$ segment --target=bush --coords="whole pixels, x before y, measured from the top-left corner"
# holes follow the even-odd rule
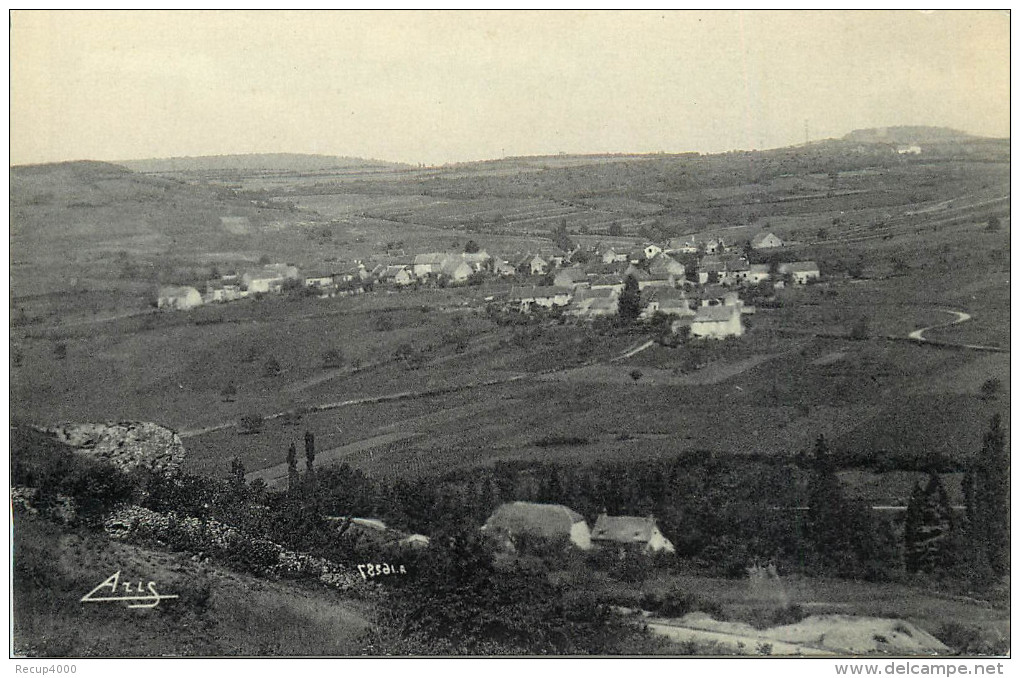
[[[323,355],[323,367],[326,369],[336,369],[341,367],[343,363],[343,357],[341,352],[337,349],[329,349]]]
[[[239,423],[239,432],[245,434],[257,434],[261,432],[263,423],[263,419],[261,415],[256,413],[249,413],[249,414],[242,416]]]
[[[282,368],[274,356],[270,356],[263,365],[263,376],[268,377],[274,377],[279,375],[282,371]]]

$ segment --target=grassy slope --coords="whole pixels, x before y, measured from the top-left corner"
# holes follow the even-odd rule
[[[295,584],[268,581],[195,562],[182,555],[112,542],[95,533],[69,533],[52,524],[18,514],[14,526],[13,651],[25,656],[97,656],[348,655],[360,653],[359,635],[370,628],[363,604],[344,599],[324,588],[307,589]],[[124,603],[81,603],[79,598],[119,570],[123,581],[155,581],[160,593],[181,595],[177,600],[164,600],[154,609],[127,609]]]

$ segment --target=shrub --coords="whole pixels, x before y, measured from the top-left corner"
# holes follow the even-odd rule
[[[239,432],[246,434],[258,434],[261,430],[263,423],[263,419],[261,415],[257,413],[250,413],[241,417],[239,424]]]
[[[270,356],[263,365],[263,376],[270,377],[278,376],[282,372],[282,368],[274,356]]]
[[[323,367],[326,369],[336,369],[341,367],[343,362],[343,357],[341,352],[337,349],[329,349],[323,355]]]

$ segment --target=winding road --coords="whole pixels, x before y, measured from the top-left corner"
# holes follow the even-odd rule
[[[953,314],[957,316],[955,320],[930,326],[916,330],[910,333],[908,337],[917,341],[925,342],[930,341],[924,338],[923,333],[931,329],[949,326],[962,323],[971,319],[971,316],[967,313],[959,311],[938,309],[940,312]]]

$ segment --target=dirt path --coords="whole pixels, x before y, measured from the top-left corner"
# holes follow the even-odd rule
[[[949,322],[937,324],[916,330],[910,333],[908,337],[915,340],[924,342],[929,341],[923,337],[923,333],[931,329],[949,326],[962,323],[971,319],[971,316],[965,312],[941,309],[937,309],[943,312],[955,315],[956,319]]]
[[[755,636],[706,630],[661,623],[647,623],[649,630],[670,640],[677,643],[692,642],[700,645],[714,642],[721,651],[726,653],[751,655],[764,654],[759,648],[764,649],[763,645],[768,645],[768,655],[812,655],[833,656],[833,652],[808,646],[778,641],[763,635]]]

